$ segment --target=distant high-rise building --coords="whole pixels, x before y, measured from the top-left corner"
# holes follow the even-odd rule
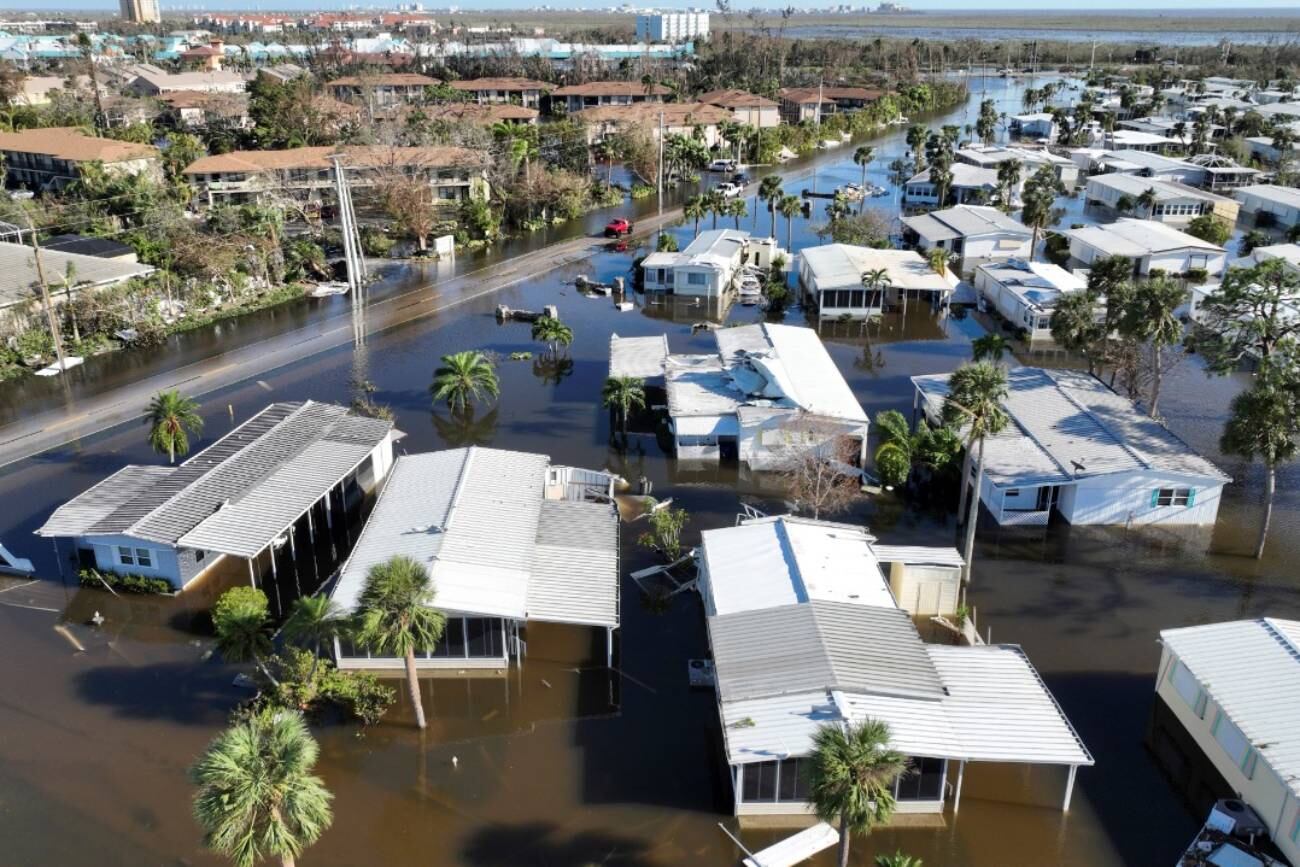
[[[159,0],[120,0],[120,10],[123,20],[134,23],[156,23],[161,21],[161,16]]]
[[[651,12],[638,14],[636,21],[636,37],[641,42],[664,42],[671,43],[693,41],[706,41],[709,37],[709,14],[705,12]]]

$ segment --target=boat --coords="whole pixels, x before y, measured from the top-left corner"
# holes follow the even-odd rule
[[[891,194],[886,187],[878,185],[870,185],[868,191],[870,196],[874,198],[886,197]]]
[[[63,357],[62,365],[57,361],[35,372],[35,376],[49,377],[58,375],[72,368],[83,364],[84,360],[81,356],[68,355]]]
[[[1222,867],[1227,864],[1236,867],[1284,867],[1287,863],[1268,837],[1268,827],[1251,807],[1239,799],[1227,798],[1216,802],[1203,827],[1177,862],[1176,867]]]
[[[327,281],[314,284],[307,292],[307,296],[315,298],[322,298],[332,296],[345,294],[350,291],[350,287],[346,282],[336,281]]]
[[[905,125],[910,124],[910,119],[904,115],[900,115],[888,122],[889,125]]]
[[[855,183],[847,183],[836,189],[836,194],[849,201],[859,201],[866,195],[867,191],[863,186]]]

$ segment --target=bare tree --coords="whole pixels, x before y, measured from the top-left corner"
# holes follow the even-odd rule
[[[860,473],[853,463],[859,458],[859,441],[843,433],[842,426],[820,419],[802,417],[794,423],[783,428],[788,454],[781,470],[789,496],[802,511],[811,511],[813,519],[820,519],[822,512],[837,513],[848,507],[859,495]]]

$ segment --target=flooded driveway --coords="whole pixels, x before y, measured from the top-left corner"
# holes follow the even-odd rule
[[[716,825],[730,820],[730,797],[713,695],[688,686],[687,661],[705,655],[704,619],[695,595],[650,603],[625,579],[617,675],[603,669],[603,652],[559,629],[532,635],[524,668],[496,677],[424,681],[431,727],[422,735],[410,726],[404,699],[373,729],[320,725],[321,772],[336,797],[334,826],[301,861],[310,865],[423,864],[433,867],[734,865],[738,852]],[[1251,616],[1300,617],[1300,470],[1282,470],[1271,544],[1263,561],[1248,559],[1260,510],[1260,469],[1218,456],[1217,440],[1228,402],[1245,378],[1207,379],[1191,357],[1170,376],[1162,403],[1172,429],[1234,476],[1213,532],[1054,527],[1047,531],[989,531],[977,545],[971,600],[993,641],[1022,644],[1098,762],[1080,772],[1070,813],[1059,812],[1064,772],[999,766],[968,769],[960,814],[936,826],[899,826],[855,842],[855,864],[900,848],[935,866],[968,867],[1171,864],[1199,824],[1166,783],[1142,745],[1158,659],[1157,632],[1164,627]],[[40,580],[0,579],[0,812],[1,864],[219,864],[202,850],[184,771],[244,693],[232,684],[234,670],[210,660],[211,637],[202,606],[169,599],[119,599],[59,581],[52,548],[30,534],[56,506],[128,462],[158,463],[134,424],[0,471],[0,541],[38,564]],[[371,336],[363,347],[340,347],[203,398],[204,446],[237,423],[274,400],[351,401],[357,379],[374,383],[373,400],[393,407],[407,453],[472,443],[547,453],[558,463],[611,469],[632,480],[642,476],[690,512],[689,542],[701,529],[733,524],[741,501],[776,512],[780,497],[731,471],[680,467],[649,433],[635,434],[626,454],[611,447],[608,414],[598,403],[610,336],[667,333],[673,352],[710,351],[713,337],[690,330],[706,311],[659,305],[618,312],[607,298],[584,298],[570,284],[579,273],[600,279],[629,274],[634,252],[608,252],[444,312]],[[914,308],[907,320],[888,316],[878,327],[823,327],[829,351],[867,411],[912,408],[911,375],[948,371],[967,358],[982,327],[975,318],[943,319]],[[499,354],[502,397],[466,422],[430,406],[428,386],[440,355],[474,347]],[[855,512],[886,543],[948,544],[955,538],[951,516],[927,514],[885,494]],[[524,323],[497,324],[495,304],[532,310],[554,302],[577,336],[564,363],[506,360],[513,351],[541,352]],[[624,573],[652,562],[634,543],[640,524],[623,530]],[[847,153],[815,181],[830,186],[860,176]],[[778,832],[745,830],[742,838],[755,848],[776,839]],[[812,241],[809,225],[795,221],[796,246]],[[753,320],[757,310],[737,307],[729,321]],[[900,146],[892,139],[877,147],[888,160]],[[96,610],[106,618],[102,628],[85,625]]]

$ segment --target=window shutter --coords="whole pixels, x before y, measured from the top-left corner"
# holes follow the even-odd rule
[[[1195,502],[1196,489],[1192,488],[1193,489],[1189,489],[1188,500],[1187,504],[1189,508],[1193,506]]]
[[[1158,504],[1159,488],[1152,491],[1150,503],[1150,508],[1156,508]]]

